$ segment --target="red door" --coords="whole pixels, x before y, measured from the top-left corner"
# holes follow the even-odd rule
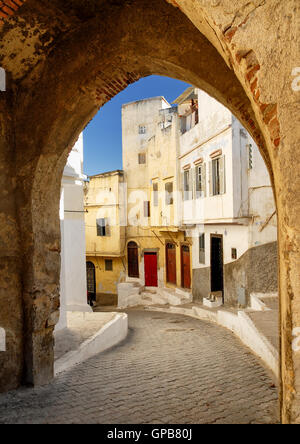
[[[157,287],[158,286],[157,265],[157,254],[155,253],[144,253],[144,258],[145,278],[145,286],[153,287]]]
[[[190,262],[190,250],[188,246],[184,245],[183,245],[181,249],[181,258],[182,278],[182,287],[185,288],[189,289],[191,287],[191,283]]]
[[[166,248],[166,261],[167,279],[167,283],[171,283],[176,285],[176,247],[175,245],[171,243],[167,243]]]

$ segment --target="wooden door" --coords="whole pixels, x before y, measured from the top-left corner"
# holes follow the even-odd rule
[[[144,258],[145,278],[145,286],[148,287],[157,287],[158,285],[157,263],[157,254],[155,253],[144,253]]]
[[[167,243],[166,248],[166,271],[167,283],[171,283],[176,285],[177,282],[176,277],[176,248],[175,244],[171,243]]]
[[[138,252],[138,247],[136,243],[134,242],[129,242],[128,245],[128,276],[131,277],[138,278],[139,276]]]
[[[87,286],[87,299],[89,303],[96,300],[96,285],[95,270],[95,266],[92,262],[88,261],[90,262],[86,262],[86,266]]]
[[[181,263],[182,283],[182,287],[185,288],[190,289],[191,285],[191,281],[190,260],[190,251],[189,246],[185,245],[182,245],[181,250]]]

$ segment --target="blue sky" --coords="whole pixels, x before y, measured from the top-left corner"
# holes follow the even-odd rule
[[[184,91],[189,85],[183,82],[170,78],[158,76],[152,76],[142,79],[126,88],[103,107],[100,110],[84,131],[84,174],[91,175],[122,168],[122,141],[121,118],[121,110],[122,104],[142,99],[158,96],[164,96],[170,103]]]

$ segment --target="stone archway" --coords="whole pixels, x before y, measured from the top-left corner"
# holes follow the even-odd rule
[[[53,376],[53,330],[58,318],[59,300],[59,262],[60,250],[58,213],[60,180],[68,153],[80,132],[101,106],[130,83],[149,74],[165,75],[187,81],[206,91],[226,106],[239,118],[258,144],[271,176],[278,212],[280,259],[281,323],[282,351],[282,400],[283,422],[299,422],[300,406],[300,356],[295,336],[300,326],[299,223],[300,199],[299,195],[300,175],[293,167],[299,160],[299,145],[293,119],[299,107],[299,98],[292,86],[292,73],[297,55],[296,33],[297,1],[264,0],[224,0],[155,0],[149,4],[148,0],[94,1],[27,0],[22,7],[0,25],[0,63],[7,73],[7,91],[0,96],[0,175],[2,195],[0,206],[0,241],[1,249],[0,266],[1,298],[0,325],[7,331],[7,353],[1,357],[1,390],[19,386],[21,379],[34,384],[46,383]],[[260,38],[264,26],[266,39]]]

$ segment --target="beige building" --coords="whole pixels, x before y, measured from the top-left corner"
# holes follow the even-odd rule
[[[103,304],[107,299],[104,295],[118,295],[118,307],[156,303],[167,303],[178,304],[193,299],[201,302],[212,295],[218,295],[220,304],[247,306],[251,292],[275,292],[277,288],[277,267],[276,256],[277,224],[273,194],[267,170],[254,142],[236,118],[221,104],[202,91],[192,87],[179,96],[172,107],[162,96],[124,104],[122,108],[123,171],[110,172],[91,177],[86,198],[86,214],[88,286],[93,293],[93,275],[95,273],[97,301]]]
[[[123,162],[124,174],[127,187],[128,218],[126,232],[126,278],[138,280],[142,286],[159,288],[170,287],[183,287],[189,290],[191,286],[191,258],[188,253],[190,249],[190,243],[179,226],[180,201],[180,179],[177,166],[177,157],[179,148],[178,141],[177,110],[173,107],[161,96],[123,105],[122,112],[123,147]],[[181,268],[181,254],[184,255],[185,266]]]
[[[124,179],[123,171],[117,170],[116,171],[108,172],[90,177],[85,190],[85,204],[86,244],[87,278],[88,294],[90,299],[97,301],[97,304],[104,305],[116,304],[117,300],[117,286],[125,274],[124,253],[125,245],[126,205]]]

